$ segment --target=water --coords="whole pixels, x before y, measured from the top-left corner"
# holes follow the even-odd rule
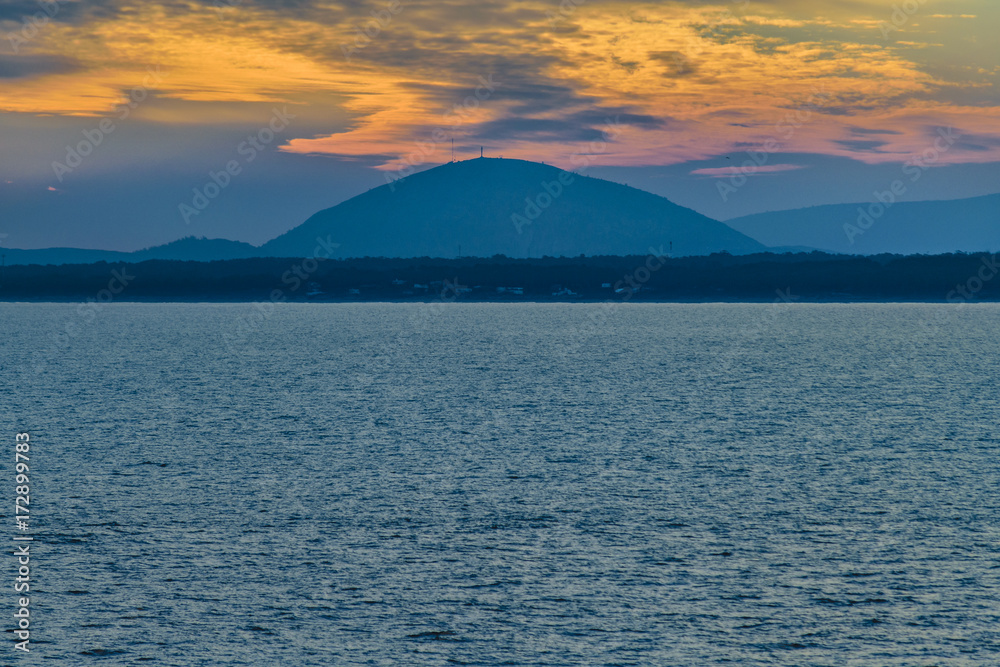
[[[309,665],[994,665],[1000,662],[998,351],[1000,307],[931,305],[302,304],[261,311],[247,304],[111,304],[88,318],[73,305],[3,304],[0,308],[3,437],[11,451],[16,430],[32,432],[33,650],[16,664]],[[14,594],[7,589],[4,629],[13,627]],[[9,508],[1,525],[15,535]]]

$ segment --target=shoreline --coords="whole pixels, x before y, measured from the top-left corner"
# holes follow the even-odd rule
[[[951,302],[944,298],[933,299],[920,297],[908,298],[895,298],[859,297],[851,299],[845,298],[801,296],[792,301],[769,298],[723,299],[694,298],[686,299],[663,299],[640,297],[628,299],[606,299],[590,298],[564,299],[554,298],[550,299],[526,298],[521,300],[468,298],[454,299],[292,299],[275,303],[266,299],[234,298],[124,298],[105,303],[98,304],[90,297],[80,297],[0,298],[0,304],[69,304],[92,303],[96,305],[131,304],[240,304],[273,303],[278,306],[285,304],[309,304],[314,305],[337,304],[488,304],[530,305],[567,304],[594,305],[612,303],[618,305],[647,304],[667,304],[690,305],[701,304],[736,305],[741,304],[786,305],[809,304],[888,304],[969,305],[987,305],[1000,303],[1000,299],[984,299],[956,302]]]

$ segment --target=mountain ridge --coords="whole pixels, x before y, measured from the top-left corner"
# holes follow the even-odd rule
[[[266,257],[304,257],[312,254],[321,238],[330,257],[440,257],[505,255],[511,257],[627,255],[668,252],[676,256],[703,255],[724,251],[732,254],[820,250],[845,254],[933,254],[954,251],[974,252],[1000,250],[1000,194],[961,199],[911,202],[835,204],[741,216],[721,223],[645,190],[530,161],[483,157],[436,166],[369,190],[317,212],[297,226],[259,246],[237,241],[189,237],[133,252],[73,248],[1,249],[6,264],[55,264],[146,261],[151,259],[209,261]]]
[[[526,257],[637,254],[674,243],[674,253],[695,255],[721,251],[737,254],[764,250],[763,245],[723,224],[647,191],[529,161],[483,157],[445,164],[372,189],[335,206],[318,212],[300,225],[261,246],[268,254],[293,256],[312,251],[317,238],[330,237],[341,244],[337,257],[386,256],[429,256],[452,257],[457,255]]]
[[[767,250],[762,244],[724,224],[652,193],[531,161],[483,157],[436,166],[374,188],[313,214],[306,221],[258,247],[235,241],[187,237],[171,243],[130,253],[66,248],[6,251],[11,264],[181,259],[203,261],[279,256],[302,257],[312,254],[321,238],[333,257],[421,257],[490,256],[529,257],[595,255],[623,255],[671,252],[676,255],[701,255],[721,251],[740,254]]]
[[[805,246],[836,253],[874,255],[883,253],[906,254],[938,254],[950,252],[1000,251],[1000,193],[969,198],[923,201],[894,201],[834,204],[755,214],[726,220],[727,224],[767,245]]]

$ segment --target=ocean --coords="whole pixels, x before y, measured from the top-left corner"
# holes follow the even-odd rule
[[[787,665],[955,667],[1000,664],[1000,391],[1000,306],[931,304],[162,304],[116,303],[100,306],[0,303],[0,391],[8,500],[15,496],[15,433],[30,433],[30,510],[27,530],[17,529],[13,504],[1,511],[12,555],[17,535],[31,541],[31,653],[14,651],[16,556],[6,556],[4,664],[215,665]]]

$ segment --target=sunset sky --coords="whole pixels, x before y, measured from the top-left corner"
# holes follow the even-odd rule
[[[26,1],[0,2],[0,244],[10,247],[72,246],[130,250],[194,234],[260,243],[300,223],[313,212],[386,182],[385,174],[411,163],[421,169],[450,160],[452,138],[458,158],[499,154],[566,166],[588,164],[588,173],[647,189],[720,219],[754,212],[845,201],[866,201],[893,180],[907,162],[923,159],[927,175],[907,195],[911,200],[963,197],[1000,191],[1000,4],[994,0],[842,0],[740,0],[736,2],[608,2],[600,0],[312,2],[308,0],[214,0],[210,2]],[[240,170],[204,211],[185,221],[177,208],[233,160]],[[757,162],[744,184],[731,173],[753,156]],[[66,148],[91,142],[93,150],[75,162]],[[244,143],[253,134],[261,150]]]

